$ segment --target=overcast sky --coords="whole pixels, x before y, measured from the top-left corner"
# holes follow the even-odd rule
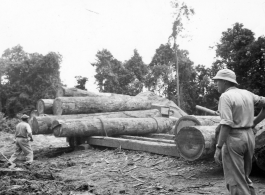
[[[170,5],[170,0],[22,0],[0,0],[0,55],[8,48],[11,48],[19,44],[23,47],[26,52],[31,53],[36,52],[45,55],[49,52],[58,52],[64,57],[61,66],[61,80],[69,87],[73,87],[76,83],[75,76],[81,76],[88,77],[87,90],[97,92],[94,82],[94,68],[89,64],[95,62],[97,51],[102,50],[104,48],[110,51],[116,59],[123,61],[128,60],[132,57],[134,49],[137,49],[146,64],[150,63],[155,51],[160,45],[166,43],[171,32],[173,20],[172,13],[173,11]],[[180,47],[189,51],[191,59],[195,65],[201,64],[210,66],[214,60],[215,51],[208,48],[220,40],[221,34],[237,22],[243,23],[245,28],[252,30],[257,37],[265,34],[265,0],[185,0],[186,4],[195,10],[195,14],[188,23],[185,23],[187,38],[180,40]]]

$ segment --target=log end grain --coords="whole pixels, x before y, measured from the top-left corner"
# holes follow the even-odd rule
[[[53,133],[55,137],[61,137],[62,129],[62,125],[61,124],[56,126],[53,128]]]
[[[39,133],[39,128],[38,119],[37,121],[36,117],[32,117],[31,121],[32,133],[36,135],[37,134]]]
[[[53,103],[53,114],[56,115],[62,115],[63,111],[62,106],[62,101],[58,98],[56,98]]]
[[[193,127],[184,127],[177,133],[179,134],[175,135],[175,139],[176,145],[181,156],[185,159],[191,161],[193,161],[199,158],[200,158],[203,153],[205,146],[205,142],[204,137],[200,131]]]
[[[56,97],[63,97],[65,92],[65,89],[63,87],[59,87],[56,92]]]
[[[45,105],[42,99],[41,99],[37,101],[37,103],[36,107],[39,114],[44,114],[45,106]]]
[[[53,128],[53,130],[57,127],[62,125],[63,121],[61,120],[53,120],[51,127],[52,130]]]
[[[174,132],[175,136],[176,136],[183,127],[196,126],[197,126],[201,125],[200,121],[196,119],[196,117],[189,115],[185,116],[183,116],[179,118],[175,126]]]

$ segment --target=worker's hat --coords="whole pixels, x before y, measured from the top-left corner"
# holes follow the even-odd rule
[[[213,77],[213,80],[217,80],[219,79],[229,81],[238,85],[238,84],[236,80],[236,76],[234,72],[232,70],[228,69],[221,69],[223,70],[219,70],[216,75],[217,76]]]
[[[29,115],[23,114],[21,118],[22,119],[28,119],[30,117],[28,116]]]

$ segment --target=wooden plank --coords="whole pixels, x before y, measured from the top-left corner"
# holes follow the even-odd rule
[[[87,137],[86,143],[90,144],[91,145],[95,145],[109,147],[117,148],[121,147],[122,149],[126,149],[139,151],[143,151],[158,154],[179,157],[179,153],[175,144],[163,143],[153,142],[151,141],[133,140],[121,138],[108,137],[100,136],[92,136],[88,138]]]
[[[156,142],[164,143],[175,144],[175,141],[173,140],[161,139],[151,138],[140,136],[135,136],[121,135],[122,136],[118,136],[121,138],[135,140],[149,141]]]
[[[150,134],[144,135],[144,137],[157,138],[161,139],[174,140],[175,139],[175,135],[171,134],[167,134],[157,133],[152,133],[154,134]]]

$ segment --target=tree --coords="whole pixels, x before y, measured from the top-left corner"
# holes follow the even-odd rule
[[[226,67],[234,71],[237,76],[237,80],[241,87],[260,95],[265,95],[264,86],[265,88],[265,65],[264,61],[265,55],[265,40],[264,36],[259,37],[255,40],[254,34],[251,30],[244,28],[243,24],[237,23],[233,25],[233,27],[222,33],[222,36],[219,43],[216,46],[216,53],[217,59],[214,65],[217,67]]]
[[[77,85],[74,87],[82,90],[87,90],[85,86],[87,81],[88,81],[88,78],[86,77],[79,76],[75,76],[75,77],[77,81],[78,85]]]
[[[180,105],[180,91],[179,80],[179,76],[178,53],[177,55],[178,50],[177,39],[179,35],[184,29],[183,19],[185,18],[189,21],[189,17],[194,14],[194,10],[190,8],[183,2],[180,4],[179,0],[175,0],[171,2],[172,7],[176,10],[174,14],[175,18],[174,22],[173,23],[172,33],[169,38],[169,39],[173,38],[174,42],[173,46],[175,53],[175,59],[176,73],[175,77],[176,77],[177,98],[177,105],[181,106]]]
[[[174,49],[171,48],[169,43],[165,44],[162,44],[157,50],[149,66],[149,72],[147,76],[146,75],[146,80],[145,84],[148,89],[156,92],[160,95],[164,96],[176,103],[177,101],[177,89],[175,79],[176,70],[176,66],[174,66],[174,60],[175,56]],[[179,75],[181,88],[179,93],[181,94],[180,103],[181,101],[181,108],[185,110],[186,112],[191,113],[195,107],[194,102],[195,95],[194,91],[195,85],[195,79],[196,73],[193,66],[193,62],[189,59],[188,55],[189,55],[188,51],[184,50],[178,50],[179,66]]]
[[[97,59],[97,63],[92,63],[92,66],[96,67],[96,73],[95,78],[100,92],[105,92],[130,95],[135,95],[142,91],[144,80],[144,74],[147,73],[147,68],[144,64],[141,57],[135,49],[134,56],[129,60],[123,63],[114,58],[108,50],[104,49],[102,51],[98,51],[96,55]]]
[[[144,64],[144,63],[141,56],[139,54],[137,50],[135,48],[134,53],[134,55],[127,61],[124,64],[124,66],[129,73],[131,73],[131,77],[132,76],[130,84],[128,86],[126,94],[131,95],[136,95],[142,92],[144,86],[145,78],[145,77],[148,72],[148,66]]]
[[[207,68],[203,65],[198,65],[195,67],[196,75],[196,80],[195,78],[196,85],[196,89],[194,89],[196,92],[196,96],[197,98],[195,100],[196,105],[200,105],[208,108],[213,110],[217,110],[218,108],[218,100],[220,96],[220,95],[216,89],[213,82],[210,78],[214,77],[212,75],[216,76],[215,75],[218,70],[216,70],[213,68]]]
[[[28,53],[24,52],[22,47],[18,45],[14,48],[5,50],[3,54],[1,59],[2,63],[1,67],[4,67],[2,73],[5,78],[5,83],[2,82],[2,87],[1,94],[2,100],[2,105],[4,105],[4,110],[7,115],[12,116],[19,112],[23,112],[28,113],[35,108],[36,103],[39,99],[43,98],[47,99],[55,97],[55,90],[60,84],[60,74],[59,70],[61,61],[61,55],[53,52],[51,52],[44,56],[40,54],[36,53]]]

